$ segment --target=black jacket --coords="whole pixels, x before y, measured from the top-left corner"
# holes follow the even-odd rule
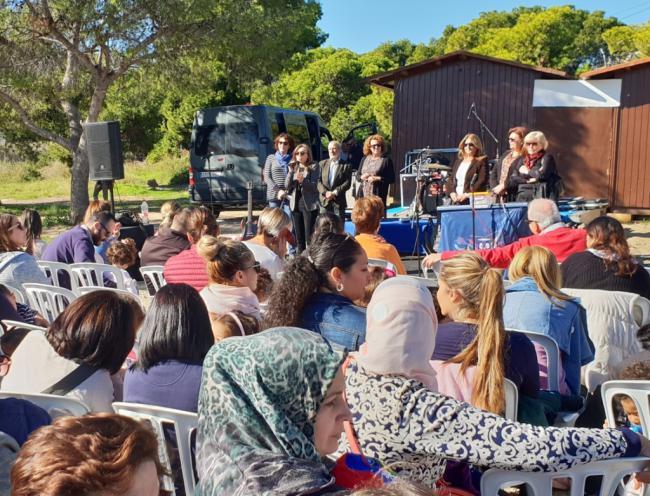
[[[519,169],[524,163],[523,160],[519,167],[511,169],[510,181],[513,185],[517,185],[519,193],[526,188],[542,188],[539,194],[535,193],[535,198],[540,196],[552,199],[557,201],[558,193],[558,184],[561,179],[557,172],[557,167],[553,155],[546,153],[534,163],[532,168],[526,173],[521,173]],[[529,179],[536,179],[535,183],[528,183]]]
[[[331,191],[336,194],[336,198],[334,202],[346,209],[346,196],[345,194],[351,185],[352,175],[352,168],[350,163],[340,160],[331,186],[329,183],[329,178],[331,159],[320,161],[320,173],[317,186],[320,196],[320,202],[323,207],[327,207],[331,200],[325,200],[325,193]]]
[[[511,182],[511,175],[524,163],[522,154],[520,156],[514,159],[510,165],[505,181],[505,189],[502,195],[512,199],[516,194],[518,184]],[[489,183],[491,189],[495,188],[499,183],[503,167],[503,162],[505,158],[509,156],[511,152],[509,151],[502,157],[501,157],[492,170],[489,175]]]

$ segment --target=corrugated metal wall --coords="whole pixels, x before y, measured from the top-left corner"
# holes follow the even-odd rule
[[[531,126],[534,122],[534,112],[532,106],[532,97],[535,79],[547,77],[537,71],[476,59],[469,58],[465,60],[446,62],[436,69],[395,80],[392,155],[397,171],[403,167],[405,153],[409,150],[428,146],[438,148],[455,147],[467,132],[473,132],[481,136],[479,123],[474,119],[467,120],[470,105],[475,102],[479,115],[500,141],[500,149],[502,153],[507,149],[507,131],[510,127],[521,124]],[[497,149],[494,143],[486,133],[483,140],[489,157],[493,158]]]
[[[616,172],[614,184],[614,205],[619,208],[640,209],[650,209],[650,66],[645,65],[612,74],[608,77],[619,77],[623,79],[621,101],[620,118],[618,126]]]

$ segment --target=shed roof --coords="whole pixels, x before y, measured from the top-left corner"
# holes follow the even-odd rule
[[[644,58],[638,59],[619,64],[614,65],[597,69],[583,73],[580,77],[583,79],[588,79],[597,78],[603,76],[609,76],[613,73],[619,71],[629,70],[643,65],[650,64],[650,57],[646,57]]]
[[[369,77],[365,79],[366,82],[387,88],[393,89],[395,84],[395,80],[423,72],[434,70],[446,63],[456,61],[460,61],[472,58],[490,62],[508,65],[537,72],[551,78],[569,79],[571,76],[563,71],[547,68],[528,65],[513,61],[482,55],[463,50],[459,50],[438,57],[434,57],[423,61],[405,66]]]

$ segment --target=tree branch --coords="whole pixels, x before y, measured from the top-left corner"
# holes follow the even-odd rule
[[[41,15],[32,3],[28,1],[25,3],[34,16],[44,18],[48,31],[65,49],[73,54],[80,62],[82,64],[94,74],[98,74],[98,69],[89,57],[63,35],[56,26],[56,22],[53,17],[50,10],[49,5],[47,0],[42,0],[41,3],[43,7],[43,14]],[[43,33],[39,37],[44,38]],[[50,38],[48,41],[52,41]]]
[[[113,80],[116,79],[127,71],[131,66],[144,60],[148,57],[148,53],[141,56],[135,56],[131,58],[125,58],[120,64],[113,74]],[[167,31],[163,28],[161,28],[154,33],[153,33],[136,45],[131,51],[136,54],[154,42]]]
[[[0,99],[12,107],[18,115],[25,126],[31,131],[40,137],[58,144],[63,147],[71,151],[73,151],[71,142],[63,137],[53,132],[47,130],[40,127],[33,121],[25,110],[15,98],[0,89]]]

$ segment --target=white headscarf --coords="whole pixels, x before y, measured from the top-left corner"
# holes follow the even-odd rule
[[[418,380],[430,389],[436,390],[435,372],[429,363],[434,350],[437,327],[437,319],[432,296],[426,286],[415,279],[408,277],[394,277],[382,282],[374,292],[367,309],[367,318],[366,341],[356,358],[359,364],[368,372],[385,375],[400,375]]]

